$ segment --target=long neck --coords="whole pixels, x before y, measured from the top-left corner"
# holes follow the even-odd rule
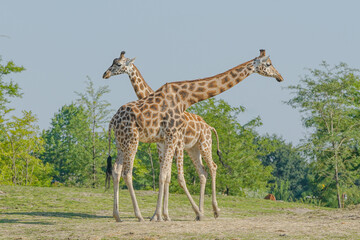
[[[145,97],[154,92],[152,88],[146,83],[140,72],[134,64],[132,64],[131,69],[131,70],[128,74],[129,77],[132,85],[136,94],[139,99],[141,99]]]
[[[176,94],[180,97],[182,104],[181,110],[185,111],[189,107],[194,104],[198,102],[202,101],[217,95],[231,88],[243,80],[251,74],[255,72],[255,68],[253,65],[253,60],[250,60],[231,69],[223,73],[216,75],[212,77],[190,81],[174,82],[168,84]]]

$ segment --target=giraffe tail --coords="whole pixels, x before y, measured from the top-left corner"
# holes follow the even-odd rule
[[[110,187],[110,182],[112,174],[112,165],[111,148],[111,131],[113,127],[113,120],[111,120],[109,124],[108,135],[108,142],[109,146],[107,162],[106,174],[105,185],[105,189],[109,189]]]
[[[217,132],[215,128],[211,127],[211,129],[214,133],[216,137],[217,145],[217,154],[219,158],[219,161],[223,164],[221,165],[225,166],[225,164],[222,160],[222,152],[220,151],[219,142],[219,138]]]
[[[223,167],[227,168],[229,172],[232,172],[232,168],[222,160],[222,152],[220,151],[219,144],[219,140],[218,135],[216,129],[212,127],[211,129],[214,133],[216,137],[217,143],[217,154],[219,158],[219,160],[223,166]]]

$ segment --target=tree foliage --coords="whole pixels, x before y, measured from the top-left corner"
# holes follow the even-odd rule
[[[13,109],[8,108],[7,104],[11,101],[10,99],[14,97],[21,97],[22,95],[23,94],[19,91],[21,90],[18,84],[13,82],[14,81],[10,80],[5,81],[3,77],[13,73],[17,73],[21,72],[26,69],[25,68],[21,66],[17,66],[13,61],[9,61],[4,65],[0,64],[0,125],[3,120],[4,115],[11,111]],[[1,61],[2,60],[0,56],[0,63]]]
[[[301,79],[301,84],[289,87],[296,96],[287,103],[293,107],[299,109],[303,114],[303,122],[305,127],[309,129],[310,134],[307,136],[305,146],[307,154],[312,160],[312,169],[314,173],[314,191],[323,202],[330,206],[335,206],[342,207],[342,196],[345,192],[350,197],[347,199],[355,199],[355,195],[359,196],[360,190],[355,181],[360,178],[359,171],[360,160],[357,154],[358,150],[360,123],[359,119],[360,95],[360,83],[359,70],[350,68],[344,63],[331,67],[326,62],[322,62],[321,69],[309,69],[309,74]]]
[[[54,165],[56,172],[53,179],[65,185],[76,186],[89,186],[96,187],[104,185],[104,175],[108,145],[108,136],[103,124],[107,121],[109,112],[108,108],[109,104],[101,98],[109,91],[108,87],[102,87],[95,89],[92,81],[88,77],[86,88],[84,93],[76,93],[79,97],[76,104],[64,105],[54,117],[51,121],[51,125],[49,129],[44,132],[43,136],[45,140],[45,152],[42,156],[43,161],[51,163]]]
[[[44,162],[53,164],[56,171],[54,174],[54,180],[67,185],[73,185],[77,186],[86,185],[88,179],[90,174],[86,173],[90,171],[88,162],[91,157],[89,146],[91,141],[91,131],[88,117],[85,111],[82,107],[78,107],[74,104],[65,105],[56,113],[51,121],[50,128],[42,133],[45,141],[45,150],[41,157]]]
[[[103,159],[106,155],[104,152],[104,148],[106,145],[106,138],[105,129],[103,124],[106,123],[109,117],[110,110],[107,108],[111,105],[105,100],[102,99],[105,94],[110,92],[108,86],[102,86],[95,90],[92,80],[88,77],[86,89],[85,93],[81,93],[75,92],[79,97],[78,101],[77,99],[78,104],[84,108],[87,114],[90,125],[91,131],[91,153],[92,175],[92,186],[95,187],[99,183],[98,178],[99,173],[103,173],[100,170],[103,163]]]
[[[10,112],[14,109],[9,108],[8,104],[10,103],[12,98],[22,96],[21,90],[18,84],[6,78],[9,74],[18,73],[24,70],[24,67],[15,65],[13,61],[9,61],[4,65],[0,64],[0,183],[14,185],[49,185],[51,180],[52,165],[45,164],[39,159],[39,155],[43,152],[43,140],[39,135],[39,129],[36,124],[37,120],[35,115],[30,111],[22,111],[22,117],[10,116]]]
[[[43,139],[39,135],[39,130],[37,125],[35,124],[37,120],[35,116],[30,112],[23,111],[23,118],[13,117],[10,120],[6,121],[1,132],[5,137],[3,141],[0,142],[0,150],[1,148],[0,157],[0,167],[1,177],[0,181],[5,184],[18,185],[49,185],[51,180],[52,166],[48,164],[44,164],[39,158],[39,156],[43,151]]]
[[[300,199],[306,195],[309,190],[308,173],[309,167],[307,162],[300,149],[294,147],[291,143],[287,143],[282,139],[276,136],[269,137],[266,137],[273,148],[269,153],[259,157],[265,166],[271,166],[273,169],[272,174],[275,178],[270,181],[272,192],[277,197],[275,198],[288,201],[291,200]],[[261,147],[260,143],[258,147]]]

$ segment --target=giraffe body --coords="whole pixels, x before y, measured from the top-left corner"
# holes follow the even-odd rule
[[[276,78],[279,82],[283,80],[282,76],[278,72],[272,65],[269,57],[265,57],[265,51],[261,49],[259,57],[239,65],[223,73],[207,78],[190,81],[186,81],[167,83],[154,92],[143,98],[133,102],[121,106],[110,122],[115,134],[117,142],[118,156],[113,168],[114,190],[114,216],[118,222],[120,218],[118,211],[118,191],[120,176],[123,177],[128,188],[131,196],[135,214],[140,221],[143,220],[136,199],[134,190],[132,184],[132,172],[134,160],[139,141],[148,142],[160,142],[164,144],[163,160],[160,164],[159,188],[157,206],[152,220],[162,221],[162,207],[166,185],[170,184],[171,168],[172,159],[176,150],[176,160],[178,172],[178,180],[180,185],[184,190],[191,204],[197,219],[201,219],[201,214],[198,207],[193,200],[187,188],[183,174],[183,162],[184,135],[185,131],[184,124],[186,118],[184,113],[187,108],[198,102],[217,95],[231,88],[253,73]]]
[[[206,185],[207,173],[202,162],[203,157],[210,171],[212,187],[212,205],[215,218],[219,217],[219,210],[216,198],[216,175],[217,165],[213,162],[212,155],[212,136],[211,132],[213,131],[216,137],[218,145],[218,153],[219,151],[219,142],[217,133],[215,129],[207,124],[201,117],[195,114],[184,112],[185,121],[184,124],[185,131],[184,140],[184,148],[188,153],[195,167],[200,179],[200,186],[199,210],[203,216],[204,206],[205,187]],[[138,98],[141,99],[154,92],[150,86],[145,81],[137,67],[133,64],[134,60],[124,57],[125,52],[121,52],[120,58],[114,59],[113,63],[104,74],[108,78],[115,75],[126,73],[129,77],[135,92]],[[164,145],[160,143],[157,144],[157,145],[160,158],[159,159],[161,163],[162,159],[164,149]],[[169,220],[167,205],[166,207],[164,203],[164,208],[163,210],[165,219]],[[168,190],[169,186],[165,186],[165,190]],[[165,192],[166,196],[169,194]]]

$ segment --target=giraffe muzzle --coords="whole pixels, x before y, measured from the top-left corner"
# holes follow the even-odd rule
[[[279,82],[282,82],[284,80],[282,76],[280,76],[275,79]]]
[[[109,71],[106,71],[103,75],[103,79],[107,79],[110,78],[111,75]]]

